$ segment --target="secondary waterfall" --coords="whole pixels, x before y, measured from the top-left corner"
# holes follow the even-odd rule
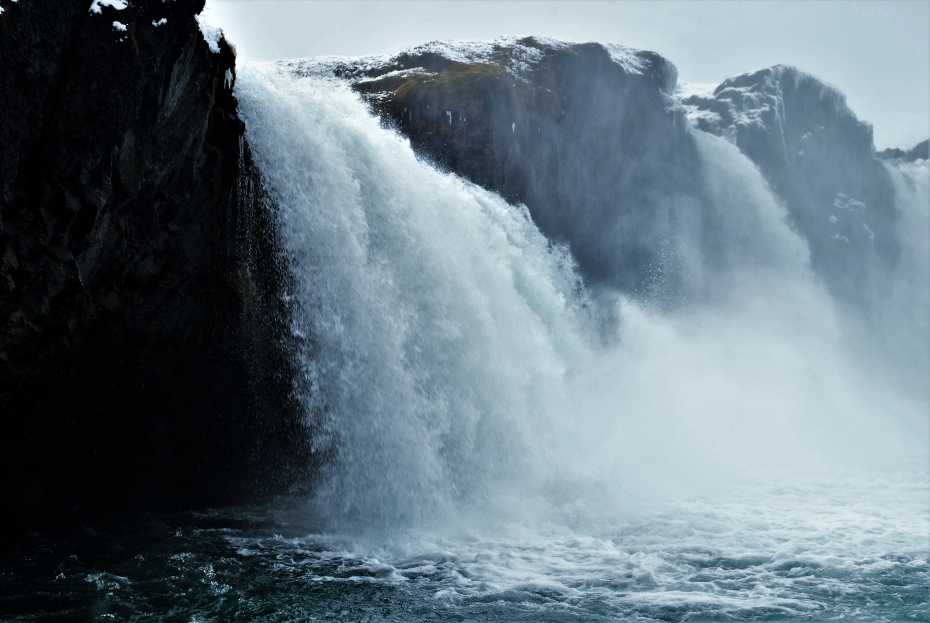
[[[272,65],[243,67],[236,85],[251,147],[279,213],[289,261],[295,276],[295,334],[302,339],[303,393],[314,446],[327,460],[315,497],[316,512],[342,529],[467,523],[502,516],[585,524],[599,516],[622,512],[659,491],[686,491],[749,475],[764,476],[892,461],[895,447],[919,450],[926,400],[893,391],[847,348],[844,320],[808,270],[806,245],[789,228],[783,211],[754,166],[727,142],[701,133],[697,138],[715,211],[715,262],[697,242],[708,232],[678,231],[679,251],[694,279],[708,285],[709,296],[672,311],[658,312],[616,292],[588,292],[573,267],[569,252],[541,236],[525,209],[417,159],[405,139],[382,127],[348,86],[336,80],[294,77]],[[926,271],[917,277],[926,294]]]
[[[930,222],[930,161],[925,160],[911,163],[886,164],[893,181],[900,216],[897,225],[898,236],[902,249],[898,265],[890,280],[891,288],[890,297],[876,305],[880,312],[879,319],[882,334],[897,372],[930,403],[930,321]]]

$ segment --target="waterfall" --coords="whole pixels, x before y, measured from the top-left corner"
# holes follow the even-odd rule
[[[885,163],[895,189],[895,203],[899,216],[896,226],[897,237],[901,245],[901,255],[893,273],[888,280],[890,290],[873,303],[879,314],[879,331],[894,366],[895,373],[904,377],[907,384],[923,394],[924,399],[930,402],[930,322],[930,231],[930,160],[920,160],[915,162]]]
[[[658,312],[619,292],[587,292],[566,249],[551,243],[536,228],[525,209],[417,159],[406,140],[380,125],[350,88],[336,79],[292,76],[272,65],[243,67],[236,84],[250,144],[275,204],[295,283],[294,333],[302,343],[303,395],[316,452],[328,457],[313,500],[317,514],[343,529],[453,523],[520,513],[583,522],[602,512],[621,512],[637,499],[668,488],[689,489],[751,472],[767,475],[845,462],[860,465],[889,456],[906,435],[887,412],[918,413],[927,406],[920,398],[902,397],[872,379],[869,370],[846,349],[842,319],[808,269],[807,248],[785,222],[784,211],[754,166],[726,141],[697,132],[711,212],[681,219],[679,254],[691,278],[705,284],[709,295],[673,311]],[[619,317],[618,326],[605,325],[605,317]]]
[[[316,443],[339,448],[320,490],[321,507],[346,519],[410,521],[450,511],[456,499],[476,495],[487,481],[505,481],[536,470],[530,429],[545,425],[564,377],[587,344],[580,318],[585,312],[580,286],[565,250],[550,246],[530,221],[526,211],[453,176],[442,174],[417,160],[405,140],[381,127],[344,84],[320,79],[299,80],[270,70],[250,70],[240,78],[240,94],[256,159],[281,210],[281,223],[298,281],[299,316],[294,330],[305,333],[317,352],[308,407],[318,414]]]

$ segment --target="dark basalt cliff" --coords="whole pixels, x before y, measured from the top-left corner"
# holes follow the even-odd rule
[[[684,195],[696,194],[695,148],[682,114],[671,103],[678,73],[673,65],[656,53],[596,44],[569,44],[530,37],[484,44],[426,44],[379,64],[349,63],[335,68],[335,73],[348,79],[389,122],[409,137],[415,149],[438,164],[504,196],[507,200],[526,203],[537,225],[551,239],[569,244],[579,265],[592,282],[608,281],[625,289],[639,291],[648,288],[653,269],[663,261],[660,257],[668,226],[668,206]]]
[[[194,20],[205,0],[134,0],[125,9],[107,2],[97,11],[89,11],[90,0],[6,2],[0,20],[0,280],[0,446],[6,520],[50,515],[48,511],[88,511],[199,505],[240,500],[283,489],[292,470],[304,465],[298,410],[291,401],[286,309],[280,298],[287,278],[276,257],[272,209],[263,200],[258,173],[251,166],[233,91],[235,53],[224,40],[211,50]]]
[[[708,96],[692,96],[683,102],[697,128],[729,138],[757,165],[776,193],[783,199],[796,228],[809,243],[812,264],[835,294],[854,302],[880,286],[881,277],[895,263],[898,252],[895,234],[894,190],[888,174],[875,152],[871,125],[860,121],[849,108],[842,93],[814,77],[793,67],[780,65],[725,80]],[[871,275],[868,266],[883,267]]]

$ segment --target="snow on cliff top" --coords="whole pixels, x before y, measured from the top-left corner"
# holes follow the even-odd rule
[[[637,74],[642,75],[649,63],[641,56],[641,51],[617,44],[601,44],[608,52],[612,60],[628,73]]]
[[[768,104],[772,98],[780,99],[786,86],[797,88],[802,84],[816,92],[820,99],[830,103],[837,112],[845,111],[854,114],[848,108],[845,95],[838,89],[826,82],[794,66],[780,64],[752,72],[746,73],[725,80],[714,90],[712,97],[717,99],[739,101],[746,108],[753,108],[752,104],[756,102],[755,108],[761,108]]]
[[[281,64],[298,73],[321,75],[340,75],[363,80],[379,78],[394,72],[427,71],[426,67],[413,67],[411,63],[422,57],[435,56],[452,63],[471,64],[499,64],[516,78],[525,79],[535,66],[542,62],[549,52],[567,49],[580,45],[597,45],[604,49],[615,64],[628,74],[642,75],[661,56],[616,44],[568,42],[544,37],[528,36],[504,36],[488,41],[458,40],[436,40],[412,47],[395,54],[358,57],[341,57],[335,56],[285,60]],[[423,58],[423,65],[429,67],[431,62]]]
[[[452,61],[464,63],[483,63],[500,62],[502,54],[509,53],[510,68],[521,73],[542,60],[546,51],[565,49],[583,43],[564,41],[545,37],[529,36],[503,36],[489,41],[476,41],[458,40],[432,41],[410,49],[407,53],[412,54],[434,53]],[[606,50],[613,61],[628,73],[642,74],[649,62],[642,55],[642,51],[617,44],[607,43],[595,43]]]
[[[784,99],[787,93],[803,89],[807,98],[812,96],[833,109],[835,114],[857,119],[855,115],[847,106],[845,95],[834,87],[812,75],[790,65],[775,65],[770,67],[728,78],[712,89],[708,89],[706,84],[682,84],[677,93],[682,106],[689,118],[700,126],[716,126],[727,136],[732,136],[738,127],[765,127],[774,116],[784,115]]]

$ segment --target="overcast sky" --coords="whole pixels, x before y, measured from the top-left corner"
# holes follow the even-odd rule
[[[873,1],[761,1],[743,2],[707,0],[651,2],[422,1],[388,2],[269,0],[208,0],[207,20],[225,29],[243,59],[267,60],[292,57],[391,53],[433,39],[491,39],[501,35],[534,34],[574,41],[605,41],[658,51],[677,65],[681,81],[716,83],[726,77],[779,63],[794,64],[842,89],[859,117],[874,124],[877,147],[910,146],[930,135],[930,4],[927,0]]]

